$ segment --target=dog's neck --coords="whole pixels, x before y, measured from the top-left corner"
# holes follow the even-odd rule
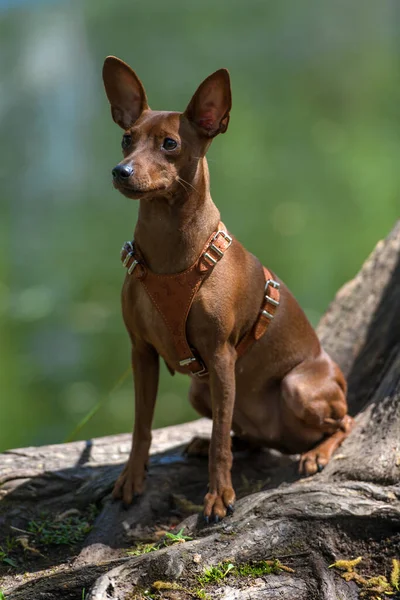
[[[182,181],[173,197],[164,197],[152,198],[140,201],[139,213],[135,231],[135,239],[149,268],[153,271],[161,274],[182,272],[196,261],[209,237],[217,226],[220,218],[220,214],[210,195],[208,165],[205,157],[199,161],[194,175],[191,179]]]

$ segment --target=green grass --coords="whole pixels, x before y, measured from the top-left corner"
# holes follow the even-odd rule
[[[6,598],[2,590],[0,590],[0,600],[6,600]]]
[[[196,588],[194,589],[193,590],[193,594],[200,600],[211,600],[211,596],[205,592],[205,590],[200,588]]]
[[[192,540],[194,538],[187,536],[183,535],[184,528],[183,528],[179,530],[177,534],[169,533],[171,532],[166,532],[165,537],[168,539],[164,540],[164,545],[168,546],[178,542],[183,542]]]
[[[17,563],[12,559],[3,551],[1,547],[0,548],[0,562],[1,562],[10,566],[16,568],[18,567]]]
[[[33,540],[36,546],[61,545],[73,545],[80,542],[85,538],[92,528],[92,524],[98,512],[95,505],[90,505],[85,515],[72,515],[56,521],[52,515],[43,514],[40,519],[30,521],[27,528],[28,532],[33,536]]]
[[[133,550],[129,550],[128,549],[127,554],[131,556],[138,556],[158,550],[160,546],[150,543],[139,543]]]
[[[235,569],[235,566],[231,563],[219,563],[218,565],[206,569],[202,575],[198,577],[198,581],[201,586],[218,583],[228,575],[228,573]]]
[[[0,546],[0,563],[4,563],[15,568],[18,566],[16,563],[9,555],[16,547],[17,543],[15,539],[11,537],[7,537],[5,541],[5,546]],[[0,600],[2,600],[1,595]]]
[[[132,550],[128,550],[127,554],[131,556],[138,556],[158,550],[163,547],[172,545],[176,543],[181,543],[192,540],[193,538],[183,535],[184,527],[175,534],[170,532],[166,532],[163,540],[157,544],[149,543],[140,543]]]

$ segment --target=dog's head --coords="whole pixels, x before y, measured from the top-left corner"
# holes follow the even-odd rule
[[[103,70],[103,79],[107,96],[111,106],[112,119],[124,130],[122,140],[123,160],[112,170],[113,184],[123,195],[134,199],[173,195],[176,190],[186,188],[188,193],[199,162],[204,156],[213,138],[219,133],[223,133],[227,130],[231,105],[231,96],[229,75],[227,69],[220,69],[204,80],[195,93],[184,113],[151,110],[148,105],[144,87],[134,71],[123,61],[110,55],[105,59]]]

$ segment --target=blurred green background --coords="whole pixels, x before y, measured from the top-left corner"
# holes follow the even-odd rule
[[[209,154],[213,197],[227,225],[244,244],[287,282],[315,325],[339,287],[355,274],[377,240],[386,235],[399,215],[400,3],[396,0],[296,1],[236,0],[92,0],[66,1],[0,0],[1,87],[0,92],[1,152],[0,169],[0,450],[26,445],[63,441],[85,414],[104,399],[104,405],[79,434],[80,439],[130,430],[133,418],[133,393],[130,375],[114,394],[109,392],[129,366],[129,345],[120,314],[119,295],[124,273],[118,258],[121,243],[132,236],[138,206],[112,190],[110,169],[119,161],[121,132],[112,122],[101,79],[102,61],[110,53],[127,60],[144,81],[152,108],[183,110],[200,81],[222,65],[230,69],[233,86],[233,109],[228,133],[215,141]],[[163,369],[155,426],[181,422],[195,416],[187,400],[188,378],[168,375]]]

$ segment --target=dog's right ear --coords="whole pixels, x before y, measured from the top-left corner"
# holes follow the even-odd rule
[[[147,102],[146,94],[143,85],[133,70],[123,61],[113,56],[108,56],[105,60],[103,68],[103,79],[106,93],[111,106],[112,119],[123,129],[126,130],[130,128],[138,118],[144,110],[149,108]]]

